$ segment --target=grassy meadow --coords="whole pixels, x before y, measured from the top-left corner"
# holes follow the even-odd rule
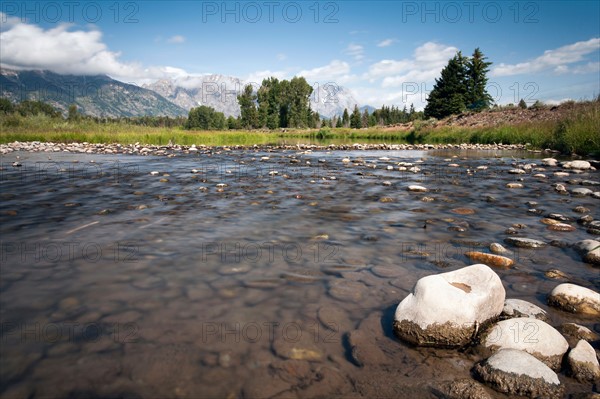
[[[542,149],[547,148],[558,150],[566,154],[573,153],[600,156],[600,101],[577,103],[573,111],[565,114],[561,119],[482,127],[434,126],[427,121],[416,121],[410,130],[377,127],[361,129],[340,128],[304,129],[290,129],[283,131],[252,130],[202,131],[188,130],[178,127],[170,128],[150,127],[118,122],[98,123],[88,119],[72,121],[40,115],[27,117],[16,115],[0,116],[0,143],[21,141],[112,143],[130,144],[138,142],[144,144],[164,145],[168,144],[220,146],[313,143],[317,144],[388,143],[455,144],[464,143],[497,144],[530,144],[530,148]]]

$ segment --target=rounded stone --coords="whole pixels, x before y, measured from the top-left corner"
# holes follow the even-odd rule
[[[489,266],[500,268],[510,268],[515,262],[511,259],[503,256],[490,254],[475,251],[471,251],[464,254],[473,261],[485,264]]]
[[[416,284],[413,290],[398,306],[395,313],[394,330],[397,336],[406,341],[415,345],[442,347],[457,347],[469,343],[478,330],[480,326],[488,323],[500,314],[504,305],[505,291],[501,281],[497,274],[487,266],[482,264],[476,264],[451,272],[428,276],[420,279]]]
[[[503,349],[515,349],[527,352],[540,360],[553,369],[559,370],[564,355],[569,348],[568,342],[558,331],[544,321],[533,318],[525,317],[504,320],[499,322],[483,334],[481,342],[484,348],[493,352]]]
[[[535,398],[540,397],[554,399],[562,398],[563,389],[556,373],[539,360],[525,352],[513,349],[503,349],[486,360],[476,365],[474,371],[478,377],[497,391],[511,395],[517,395]]]
[[[600,294],[590,289],[570,283],[563,283],[553,289],[548,298],[548,304],[568,312],[588,315],[593,316],[600,316]]]
[[[538,240],[528,238],[520,237],[508,237],[503,240],[509,244],[521,248],[542,248],[546,246],[546,243]]]
[[[533,318],[548,322],[549,318],[547,312],[541,308],[529,302],[519,299],[506,299],[503,310],[501,316],[508,318]]]
[[[422,186],[418,185],[411,185],[409,186],[408,187],[408,191],[415,192],[427,192],[428,190],[428,189]]]
[[[569,374],[574,378],[581,382],[584,382],[600,380],[600,366],[594,349],[586,340],[580,340],[574,348],[569,353],[567,358],[569,369]]]

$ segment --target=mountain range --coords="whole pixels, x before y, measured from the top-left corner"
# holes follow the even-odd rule
[[[191,108],[203,105],[212,107],[228,116],[240,116],[240,110],[236,97],[247,83],[239,78],[216,74],[159,80],[141,87],[116,80],[104,75],[61,75],[53,72],[36,70],[20,71],[3,68],[0,71],[0,96],[15,102],[26,100],[37,100],[49,103],[65,114],[71,104],[76,104],[82,114],[100,117],[131,117],[148,115],[159,116],[186,116]],[[310,101],[311,108],[322,116],[329,118],[343,113],[346,107],[350,113],[358,102],[346,88],[331,83],[322,85],[314,85]]]

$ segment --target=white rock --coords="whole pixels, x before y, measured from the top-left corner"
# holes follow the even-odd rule
[[[502,313],[502,315],[512,318],[518,317],[529,318],[533,318],[545,321],[548,321],[549,319],[546,311],[539,307],[529,302],[519,299],[506,299]]]
[[[568,359],[569,371],[572,376],[582,382],[600,380],[600,365],[596,356],[596,353],[593,347],[585,340],[580,340],[575,347],[569,352]]]
[[[553,158],[546,158],[542,160],[542,164],[548,166],[556,166],[557,164],[557,160]]]
[[[447,347],[460,346],[468,343],[481,325],[496,317],[501,313],[504,303],[505,291],[501,281],[497,274],[487,266],[482,264],[476,264],[451,272],[428,276],[420,279],[416,284],[412,292],[398,305],[395,315],[394,328],[400,338],[417,345]]]
[[[580,241],[574,244],[573,248],[579,253],[584,261],[596,265],[600,265],[600,242],[595,240],[588,240],[590,239]]]
[[[512,169],[507,172],[510,174],[525,174],[526,172],[525,170],[521,169]]]
[[[515,349],[524,351],[534,356],[546,364],[553,369],[560,369],[562,358],[569,346],[565,338],[555,329],[544,321],[533,318],[523,317],[503,320],[486,332],[481,344],[486,348],[494,352],[501,349]]]
[[[600,316],[600,294],[590,289],[570,283],[563,283],[553,289],[548,298],[548,303],[552,306],[557,307],[569,312],[586,314],[593,316]]]
[[[571,194],[579,196],[585,196],[593,194],[593,191],[589,189],[585,188],[576,188],[571,190]]]
[[[428,190],[428,189],[422,186],[418,185],[411,185],[409,186],[408,187],[408,191],[417,192],[427,192]]]
[[[557,374],[536,358],[523,351],[512,349],[503,349],[475,367],[475,373],[485,382],[491,385],[495,390],[512,395],[526,396],[531,398],[538,397],[557,399],[562,397],[562,388]]]
[[[569,169],[573,169],[586,170],[591,168],[591,164],[590,163],[586,161],[577,160],[575,161],[567,162],[563,164],[563,167]]]

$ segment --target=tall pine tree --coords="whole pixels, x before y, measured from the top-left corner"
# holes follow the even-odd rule
[[[476,48],[467,63],[467,83],[466,106],[468,110],[480,111],[489,108],[493,101],[492,97],[487,93],[486,88],[487,82],[488,80],[486,75],[489,70],[489,66],[493,63],[484,61],[487,59],[480,50],[479,48]]]

